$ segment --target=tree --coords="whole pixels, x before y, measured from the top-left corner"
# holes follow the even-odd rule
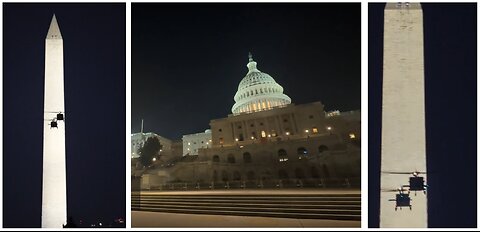
[[[152,163],[152,159],[157,155],[162,146],[159,141],[158,138],[154,137],[149,137],[146,141],[143,147],[139,149],[140,155],[140,160],[143,166],[147,166],[147,167]]]

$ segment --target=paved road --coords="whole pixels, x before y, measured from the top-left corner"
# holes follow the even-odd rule
[[[209,215],[183,214],[166,213],[148,212],[132,211],[132,227],[142,227],[195,228],[227,228],[238,227],[267,228],[276,228],[280,227],[289,228],[307,228],[357,227],[357,228],[361,227],[361,221],[326,220],[304,219],[269,218],[267,217],[255,217],[233,216]]]

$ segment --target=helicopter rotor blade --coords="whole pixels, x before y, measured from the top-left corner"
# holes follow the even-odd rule
[[[412,172],[398,172],[388,171],[384,171],[381,173],[390,174],[401,174],[410,175],[414,173]]]
[[[398,192],[403,190],[404,192],[405,190],[406,189],[399,190],[401,189],[390,189],[386,190],[380,190],[383,192]]]
[[[423,171],[419,171],[405,172],[389,171],[384,171],[381,173],[390,174],[399,174],[408,175],[423,174],[427,174],[427,172]]]

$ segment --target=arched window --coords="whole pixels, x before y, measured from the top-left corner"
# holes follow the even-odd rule
[[[249,171],[247,174],[247,179],[250,180],[254,180],[255,178],[255,173],[253,171]]]
[[[218,155],[214,155],[213,158],[213,162],[220,162],[219,156]]]
[[[315,167],[311,167],[310,172],[311,170],[311,177],[314,178],[319,178],[319,176],[318,169]]]
[[[327,146],[323,145],[320,145],[318,149],[320,154],[321,153],[322,153],[329,150]]]
[[[228,163],[235,163],[235,158],[233,154],[229,154],[227,159]]]
[[[286,180],[284,179],[289,179],[288,173],[284,170],[282,168],[280,171],[279,169],[278,175],[279,179]]]
[[[304,179],[305,177],[303,169],[299,168],[296,168],[295,171],[295,175],[297,179]]]
[[[226,181],[225,182],[229,180],[229,176],[227,172],[225,171],[226,170],[222,171],[222,181]]]
[[[237,181],[241,180],[241,174],[237,171],[235,171],[233,175],[233,180]]]
[[[307,157],[308,156],[308,152],[306,148],[302,147],[299,147],[297,150],[297,154],[299,159],[302,159]]]
[[[278,152],[278,157],[280,162],[284,162],[288,161],[288,157],[287,153],[284,149],[280,149]]]
[[[251,154],[247,152],[246,151],[243,155],[243,159],[244,163],[251,163],[252,161]]]

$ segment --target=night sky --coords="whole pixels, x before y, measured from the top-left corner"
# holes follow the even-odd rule
[[[125,158],[126,84],[125,62],[126,58],[125,39],[125,4],[3,4],[3,227],[41,227],[43,120],[45,38],[54,12],[56,15],[64,41],[64,69],[67,169],[68,215],[78,222],[81,218],[85,224],[101,222],[105,225],[120,217],[125,218]]]
[[[270,74],[284,89],[284,93],[291,97],[293,103],[298,104],[322,101],[327,110],[360,110],[360,63],[360,33],[361,29],[360,4],[254,4],[165,4],[132,4],[132,133],[140,131],[141,118],[145,119],[143,131],[151,131],[171,139],[181,139],[181,135],[202,132],[208,128],[211,119],[222,118],[230,114],[234,102],[233,98],[240,82],[247,72],[248,52],[251,51],[260,71]]]
[[[426,138],[428,181],[429,188],[428,197],[429,227],[477,227],[477,173],[476,169],[477,159],[477,124],[477,94],[476,90],[477,82],[477,31],[476,4],[422,4],[424,20],[425,89],[426,99]],[[369,227],[378,227],[379,204],[381,128],[382,81],[383,47],[383,16],[384,4],[369,4],[369,94],[369,218]]]

